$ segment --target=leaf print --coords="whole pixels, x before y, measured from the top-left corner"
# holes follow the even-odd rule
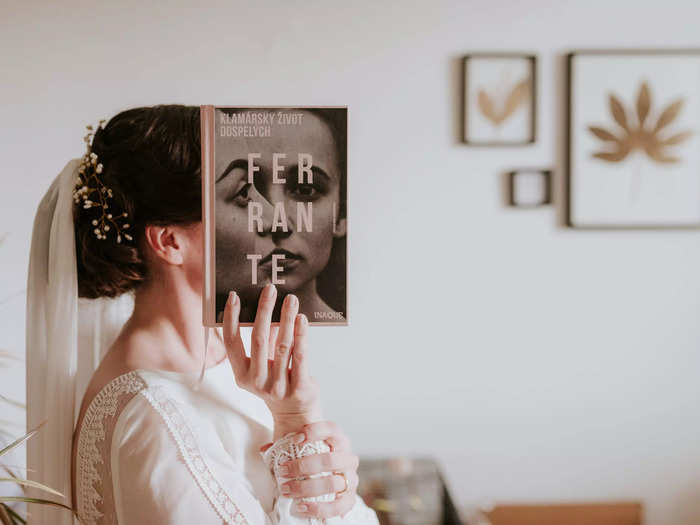
[[[646,149],[646,153],[651,158],[658,163],[676,163],[680,161],[680,158],[665,155],[662,149],[658,147],[651,147]]]
[[[636,150],[641,150],[654,162],[666,164],[679,162],[681,158],[669,154],[665,148],[678,145],[688,140],[694,133],[689,130],[672,134],[665,139],[659,138],[659,132],[670,125],[679,115],[685,100],[681,98],[668,105],[659,115],[651,131],[645,126],[652,111],[652,94],[648,83],[645,81],[641,83],[635,103],[636,114],[638,122],[636,127],[628,122],[626,109],[618,97],[613,92],[608,95],[609,108],[612,118],[625,132],[621,135],[616,134],[601,126],[589,125],[588,129],[593,135],[612,149],[608,151],[601,151],[592,153],[592,157],[608,162],[618,163],[624,161],[630,153]]]
[[[638,95],[636,107],[639,124],[639,127],[642,128],[644,124],[649,113],[650,108],[651,104],[651,98],[649,88],[647,83],[643,81]]]
[[[519,106],[525,102],[528,97],[530,89],[528,79],[525,79],[515,85],[507,97],[501,117],[501,121],[505,121],[517,110]]]
[[[610,162],[619,162],[623,160],[627,155],[627,151],[618,151],[614,152],[602,152],[594,153],[593,157],[601,159]]]
[[[624,130],[629,131],[627,120],[625,112],[624,107],[620,101],[615,97],[612,93],[609,98],[610,106],[611,113],[614,119]]]
[[[497,117],[494,110],[492,101],[488,95],[483,89],[478,92],[478,105],[480,110],[485,117],[489,120],[495,124],[497,123]]]
[[[656,125],[654,129],[655,132],[658,132],[672,122],[678,115],[683,104],[683,100],[679,99],[671,104],[663,111],[659,117]]]
[[[498,127],[511,117],[528,99],[530,92],[530,87],[529,78],[526,78],[513,86],[504,100],[500,112],[497,108],[495,102],[495,97],[491,96],[483,89],[478,91],[477,99],[477,103],[479,110],[485,118],[491,122],[494,126]]]
[[[689,131],[684,132],[675,134],[668,138],[661,141],[661,144],[666,145],[676,145],[681,143],[685,141],[693,135],[693,132]]]
[[[589,129],[595,136],[604,141],[610,141],[617,142],[618,138],[612,133],[600,127],[593,126],[589,126]]]

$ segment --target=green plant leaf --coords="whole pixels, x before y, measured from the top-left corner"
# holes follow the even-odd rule
[[[29,439],[38,432],[41,427],[46,422],[44,421],[35,428],[31,430],[26,434],[5,447],[0,452],[0,456],[4,455],[13,449],[19,446]]]
[[[9,404],[15,406],[19,408],[26,409],[26,405],[22,403],[9,398],[1,394],[0,395],[0,399]]]
[[[61,493],[47,486],[37,482],[29,480],[21,479],[14,477],[7,478],[3,477],[0,477],[0,482],[11,482],[20,485],[36,488],[45,491],[63,498],[65,496]]]
[[[22,497],[8,496],[0,496],[0,502],[20,502],[40,504],[45,505],[49,505],[58,507],[63,508],[72,512],[73,510],[72,508],[61,503],[48,500],[40,498]]]
[[[13,519],[8,511],[9,507],[5,505],[0,505],[0,523],[2,523],[2,525],[14,525],[14,519]]]
[[[13,525],[18,523],[21,524],[26,525],[26,520],[11,508],[11,507],[3,505],[4,507],[8,512],[12,518],[13,520]]]

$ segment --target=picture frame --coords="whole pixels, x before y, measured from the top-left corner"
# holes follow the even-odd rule
[[[537,208],[551,205],[553,201],[552,185],[553,174],[551,169],[542,169],[525,168],[511,171],[505,173],[507,188],[507,206],[517,208]]]
[[[464,55],[462,63],[462,74],[461,139],[464,144],[471,146],[496,147],[523,146],[535,143],[537,127],[537,58],[535,54],[496,52],[481,52]]]
[[[620,50],[577,50],[566,54],[566,144],[564,174],[564,225],[571,228],[601,230],[635,230],[700,229],[700,49],[624,49]]]

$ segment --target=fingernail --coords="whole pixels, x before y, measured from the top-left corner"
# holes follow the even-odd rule
[[[306,435],[303,433],[301,433],[294,436],[293,441],[295,444],[299,444],[301,443],[306,439]]]
[[[297,298],[295,295],[291,294],[290,293],[287,297],[288,305],[291,307],[295,307],[297,302]]]
[[[304,313],[300,314],[301,318],[301,322],[303,325],[307,325],[308,323],[308,319]]]
[[[296,509],[300,512],[306,512],[308,509],[307,505],[303,504],[297,504]]]
[[[270,283],[266,286],[265,295],[266,293],[266,298],[272,298],[275,292],[275,288],[274,284]]]
[[[235,306],[237,302],[238,298],[237,293],[234,291],[230,291],[229,296],[229,303],[233,306]]]

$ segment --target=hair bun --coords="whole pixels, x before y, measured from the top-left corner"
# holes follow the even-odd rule
[[[85,199],[79,199],[73,209],[74,216],[79,296],[89,298],[114,297],[133,290],[148,279],[148,269],[143,256],[143,232],[146,225],[190,224],[201,220],[201,176],[199,108],[195,106],[162,105],[125,110],[113,117],[104,128],[98,127],[92,138],[91,148],[101,164],[99,180],[111,193],[109,204],[110,213],[127,214],[131,242],[117,242],[117,236],[106,235],[100,221],[105,209],[100,206],[85,206]]]

